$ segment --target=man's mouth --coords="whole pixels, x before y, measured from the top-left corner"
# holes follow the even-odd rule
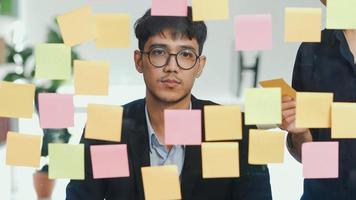
[[[166,79],[161,79],[161,81],[165,86],[170,87],[174,87],[182,83],[181,82],[181,81],[178,80],[173,78],[164,78]]]

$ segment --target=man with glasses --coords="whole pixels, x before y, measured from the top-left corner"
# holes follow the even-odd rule
[[[165,145],[161,143],[164,139],[164,109],[203,109],[204,105],[213,105],[213,102],[200,100],[190,94],[195,80],[202,74],[206,59],[202,54],[203,46],[206,39],[207,31],[205,22],[192,22],[192,9],[188,7],[188,17],[150,16],[150,9],[135,23],[135,31],[139,44],[139,50],[134,51],[134,57],[136,70],[143,75],[146,86],[146,94],[145,99],[136,100],[124,106],[122,138],[121,142],[127,144],[128,150],[130,174],[129,178],[103,179],[93,179],[91,162],[89,149],[90,145],[107,144],[106,142],[82,138],[86,151],[85,163],[86,176],[84,181],[72,180],[67,187],[67,199],[130,199],[137,200],[144,199],[141,168],[145,166],[170,165],[176,165],[180,175],[182,199],[207,200],[241,199],[248,200],[266,200],[271,199],[271,193],[268,170],[266,166],[251,166],[247,164],[247,150],[248,130],[255,127],[243,126],[244,139],[240,145],[240,178],[232,178],[202,179],[201,146]]]

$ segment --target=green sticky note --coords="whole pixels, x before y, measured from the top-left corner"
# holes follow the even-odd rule
[[[35,49],[36,68],[35,77],[37,78],[41,78],[53,80],[58,80],[69,79],[71,75],[71,48],[63,44],[38,44]]]
[[[328,0],[327,3],[327,21],[326,28],[329,29],[356,29],[356,9],[355,11],[356,5],[356,0]]]
[[[281,102],[281,88],[264,88],[262,89],[256,88],[252,89],[247,89],[245,95],[245,124],[250,125],[256,124],[257,125],[263,125],[280,124],[282,119]]]
[[[75,145],[69,144],[56,144],[52,143],[54,144],[49,144],[48,148],[49,152],[49,178],[52,179],[68,178],[69,179],[83,180],[85,178],[84,173],[84,145],[82,144]]]

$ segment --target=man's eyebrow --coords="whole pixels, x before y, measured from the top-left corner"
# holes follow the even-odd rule
[[[147,48],[151,49],[156,48],[162,48],[169,49],[169,46],[165,44],[157,43],[153,44],[152,44]],[[197,51],[193,46],[189,45],[179,45],[179,47],[178,45],[179,49],[189,49],[195,51]]]
[[[196,51],[196,50],[193,46],[187,45],[180,45],[179,47],[182,49],[188,49]]]
[[[163,48],[167,48],[168,46],[164,44],[156,43],[157,44],[153,44],[149,46],[149,49],[156,48],[160,48],[158,47]]]

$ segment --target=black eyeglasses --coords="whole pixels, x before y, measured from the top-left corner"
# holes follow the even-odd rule
[[[173,56],[175,57],[175,60],[178,66],[179,67],[184,70],[188,70],[193,68],[196,64],[200,56],[197,55],[193,50],[189,49],[183,49],[178,52],[179,53],[173,54],[169,53],[166,49],[162,48],[158,47],[160,48],[154,48],[147,52],[141,51],[142,54],[147,54],[150,64],[151,64],[155,67],[160,68],[165,66],[168,65],[170,57]]]

